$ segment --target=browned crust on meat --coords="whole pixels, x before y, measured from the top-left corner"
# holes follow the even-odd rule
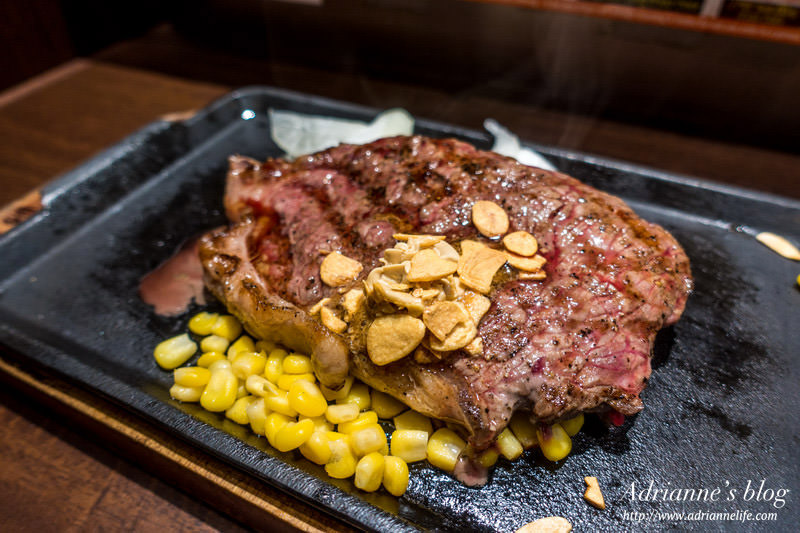
[[[259,226],[245,222],[236,225],[229,229],[216,230],[203,236],[199,245],[199,255],[204,268],[204,280],[206,285],[219,300],[226,303],[229,311],[240,320],[248,331],[258,338],[274,341],[299,352],[310,354],[315,368],[315,372],[322,384],[333,389],[340,388],[349,371],[349,357],[347,345],[342,338],[332,333],[302,310],[278,296],[268,289],[251,262],[241,258],[249,258],[251,254],[246,244],[255,237]]]
[[[475,422],[468,414],[461,402],[461,393],[465,388],[465,384],[458,385],[462,380],[449,368],[443,365],[419,365],[410,357],[385,366],[378,366],[371,362],[365,352],[353,352],[351,360],[351,369],[355,376],[376,389],[396,397],[414,410],[428,416],[455,423],[471,431]]]

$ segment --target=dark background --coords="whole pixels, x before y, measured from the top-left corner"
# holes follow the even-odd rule
[[[230,86],[276,83],[275,66],[319,69],[360,77],[367,93],[377,91],[381,79],[444,92],[456,99],[488,97],[540,109],[649,127],[678,134],[761,147],[793,154],[800,153],[800,46],[478,2],[455,0],[329,0],[323,6],[263,0],[117,1],[32,0],[0,3],[0,88],[8,87],[77,55]],[[448,109],[441,109],[435,118],[448,121]],[[581,137],[580,128],[573,128],[564,136]],[[579,141],[566,138],[559,143],[575,147]],[[363,103],[376,104],[381,99],[377,96]],[[329,87],[319,87],[319,94],[327,94]]]

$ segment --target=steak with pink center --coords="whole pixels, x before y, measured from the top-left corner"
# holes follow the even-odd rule
[[[650,356],[656,332],[679,319],[692,285],[688,258],[675,240],[660,227],[638,218],[624,202],[563,174],[536,169],[491,152],[480,151],[463,142],[414,136],[389,138],[361,146],[343,145],[290,162],[275,159],[261,163],[243,157],[232,157],[225,202],[233,226],[206,234],[200,249],[208,288],[234,312],[254,335],[286,343],[291,348],[311,353],[319,379],[330,387],[342,382],[347,370],[377,389],[393,395],[419,412],[456,424],[475,448],[487,447],[517,409],[527,410],[534,420],[550,423],[586,411],[614,410],[630,415],[642,409],[640,394],[650,374]],[[490,292],[491,306],[477,328],[485,350],[475,357],[460,349],[433,363],[419,363],[413,356],[379,367],[366,354],[366,332],[374,316],[368,312],[350,323],[343,335],[330,332],[307,312],[322,297],[338,302],[344,291],[359,286],[393,242],[392,233],[442,233],[456,248],[462,239],[475,239],[499,250],[502,246],[479,235],[470,219],[472,205],[479,200],[494,201],[508,213],[511,231],[527,230],[539,240],[539,252],[547,259],[545,280],[521,280],[509,264],[500,269]],[[338,251],[364,265],[358,279],[338,289],[326,286],[318,275],[324,253]]]

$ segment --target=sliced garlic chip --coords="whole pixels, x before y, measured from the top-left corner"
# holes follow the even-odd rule
[[[415,247],[418,249],[427,248],[445,240],[447,236],[441,235],[411,234],[405,234],[399,233],[393,235],[393,238],[398,241],[404,242],[408,242],[410,246]]]
[[[506,255],[499,251],[486,247],[482,247],[467,253],[463,254],[457,270],[462,282],[469,287],[484,294],[489,292],[493,278],[498,269],[506,263]]]
[[[365,295],[363,290],[359,289],[350,289],[344,296],[342,300],[342,306],[345,312],[345,318],[349,321],[351,320],[363,305],[365,300]]]
[[[477,334],[477,329],[470,319],[466,321],[459,322],[445,339],[441,341],[435,337],[430,337],[429,341],[431,349],[444,352],[457,350],[465,347],[473,341]]]
[[[441,301],[433,304],[425,308],[422,317],[423,321],[432,334],[436,336],[439,340],[444,341],[457,325],[462,322],[471,321],[470,315],[462,304],[450,301]]]
[[[355,280],[364,267],[357,261],[347,257],[337,251],[329,254],[325,257],[321,264],[320,271],[320,277],[325,284],[332,287],[339,287]]]
[[[387,265],[391,265],[398,264],[408,259],[404,250],[396,248],[389,248],[384,251],[384,259]]]
[[[381,275],[379,279],[388,284],[388,286],[394,290],[405,291],[410,289],[410,285],[407,283],[406,264],[398,264],[396,265],[388,265],[377,269],[372,272],[377,272]]]
[[[414,289],[410,292],[413,297],[418,298],[424,303],[428,304],[438,299],[442,296],[442,290],[435,288],[424,289],[419,287]]]
[[[471,319],[476,326],[479,324],[482,318],[489,309],[491,305],[491,300],[487,297],[474,291],[468,290],[462,295],[461,299],[468,312]]]
[[[784,257],[796,261],[800,261],[800,250],[785,238],[773,233],[765,232],[761,232],[756,237],[757,240],[775,252]]]
[[[468,240],[464,240],[460,242],[461,250],[461,258],[462,258],[478,250],[487,247],[484,244],[477,241]]]
[[[367,331],[367,351],[370,358],[376,365],[385,365],[398,360],[411,353],[419,344],[425,335],[426,329],[424,324],[421,320],[405,314],[395,314],[376,318]]]
[[[551,517],[542,518],[527,524],[517,530],[516,533],[570,533],[572,530],[572,525],[568,520],[562,517],[553,516]]]
[[[544,270],[538,270],[540,271],[533,272],[519,271],[519,279],[526,280],[542,280],[546,279],[547,275]]]
[[[535,237],[526,231],[517,231],[506,235],[503,239],[503,243],[508,251],[522,256],[529,257],[534,255],[538,250],[538,243]]]
[[[330,298],[323,298],[309,309],[308,314],[313,316],[314,315],[320,312],[321,308],[326,305],[330,302]]]
[[[449,243],[445,242],[439,242],[434,245],[433,248],[436,251],[440,258],[457,262],[459,259],[459,255],[457,251]]]
[[[466,290],[466,288],[459,277],[452,275],[436,282],[441,288],[447,300],[454,300],[463,295]]]
[[[456,272],[458,266],[457,262],[441,258],[435,250],[431,249],[424,249],[417,253],[411,260],[407,276],[408,281],[413,283],[433,281],[443,278]]]
[[[472,222],[481,234],[490,238],[495,238],[504,234],[508,231],[509,225],[508,217],[503,208],[493,202],[487,201],[477,201],[472,208]]]
[[[510,265],[522,271],[533,272],[539,271],[546,263],[546,259],[538,254],[532,257],[525,257],[509,252],[505,253],[506,258]]]
[[[604,499],[596,477],[585,477],[584,479],[587,486],[586,490],[584,494],[584,499],[593,506],[599,509],[605,509]]]
[[[320,318],[324,326],[335,333],[343,333],[347,328],[347,323],[341,320],[332,309],[323,306],[320,310]]]
[[[383,279],[380,279],[372,285],[375,295],[379,296],[379,299],[407,309],[412,314],[417,316],[422,313],[424,308],[421,299],[413,296],[406,292],[392,289]]]
[[[463,348],[469,354],[473,356],[483,355],[483,342],[481,336],[476,336],[468,345]]]

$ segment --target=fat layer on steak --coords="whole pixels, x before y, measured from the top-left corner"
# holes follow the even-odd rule
[[[311,354],[319,380],[330,387],[337,387],[349,371],[376,389],[389,393],[424,414],[458,425],[476,449],[487,447],[517,409],[529,410],[534,421],[551,422],[585,411],[613,409],[629,416],[643,409],[639,395],[651,373],[650,356],[656,332],[679,319],[692,286],[689,261],[679,244],[663,228],[640,219],[623,201],[565,175],[525,166],[514,160],[458,141],[415,136],[387,138],[362,146],[343,145],[289,162],[278,158],[262,162],[239,156],[231,157],[224,205],[232,226],[210,232],[201,240],[200,251],[207,287],[239,317],[251,333]],[[345,334],[333,334],[306,312],[323,297],[339,298],[341,293],[323,284],[318,274],[324,251],[338,251],[363,263],[364,269],[354,288],[377,265],[384,249],[392,246],[396,232],[444,234],[450,243],[473,238],[497,246],[479,235],[470,221],[472,204],[485,199],[501,205],[509,215],[510,231],[525,230],[535,235],[547,264],[545,281],[518,280],[509,265],[502,268],[490,293],[492,305],[477,328],[485,350],[479,357],[458,350],[437,363],[419,364],[411,356],[385,366],[375,366],[366,354],[365,339],[370,317],[366,310],[356,317]]]

